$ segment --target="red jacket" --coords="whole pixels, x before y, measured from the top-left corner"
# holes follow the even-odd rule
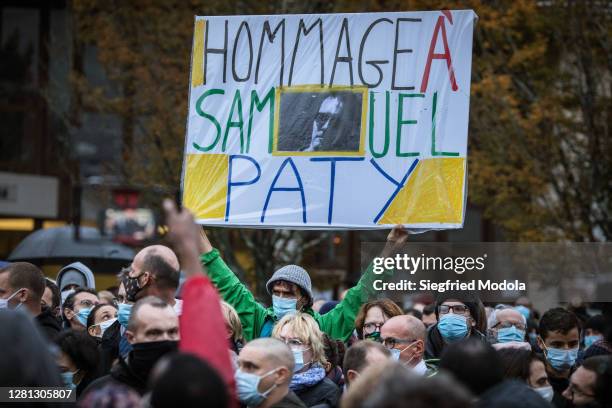
[[[216,369],[227,385],[231,401],[230,406],[237,407],[236,399],[234,373],[230,359],[229,344],[226,335],[226,328],[221,309],[220,297],[208,277],[201,275],[188,278],[183,287],[182,294],[183,305],[180,320],[180,351],[195,354]]]

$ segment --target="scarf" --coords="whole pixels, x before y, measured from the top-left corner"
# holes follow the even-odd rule
[[[292,391],[297,392],[313,386],[323,380],[326,376],[324,368],[318,363],[316,363],[307,370],[303,372],[295,373],[292,378],[289,387]]]

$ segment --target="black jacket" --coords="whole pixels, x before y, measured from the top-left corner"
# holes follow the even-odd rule
[[[61,330],[61,324],[59,319],[54,315],[52,313],[51,308],[45,307],[38,316],[35,317],[35,320],[40,330],[44,335],[47,340],[53,341],[55,337]]]
[[[100,357],[100,361],[99,365],[100,371],[103,375],[109,374],[110,371],[114,363],[119,357],[120,327],[118,320],[105,331],[98,348]]]
[[[96,371],[92,372],[87,372],[84,377],[81,381],[77,386],[75,392],[76,397],[79,398],[88,387],[93,383],[99,378],[100,378],[100,374]]]
[[[554,407],[559,408],[565,408],[571,406],[570,402],[564,397],[562,395],[563,391],[569,386],[569,379],[565,378],[555,377],[550,375],[548,376],[549,382],[553,388],[554,392],[552,403]]]
[[[129,387],[140,394],[141,396],[145,394],[147,390],[147,385],[146,380],[137,375],[129,366],[127,362],[124,359],[120,358],[118,363],[112,368],[110,374],[104,376],[99,378],[93,382],[84,390],[83,395],[95,390],[99,389],[110,383],[117,382]]]
[[[437,328],[437,324],[430,327],[427,331],[426,339],[425,356],[425,360],[434,359],[439,359],[446,344]],[[470,333],[469,337],[478,339],[486,343],[486,336],[481,333],[473,328]]]
[[[296,392],[296,394],[304,403],[307,407],[334,407],[338,406],[341,394],[340,390],[333,381],[326,377],[322,381],[311,387]]]

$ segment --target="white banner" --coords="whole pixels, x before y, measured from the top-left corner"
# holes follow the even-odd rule
[[[257,227],[326,228],[386,228],[399,223],[415,229],[462,228],[465,213],[467,140],[474,11],[468,10],[388,13],[211,17],[196,17],[192,55],[189,108],[182,183],[184,205],[192,210],[201,224]]]

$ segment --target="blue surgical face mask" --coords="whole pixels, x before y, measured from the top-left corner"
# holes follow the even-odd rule
[[[83,308],[77,312],[76,317],[80,324],[86,327],[87,325],[87,320],[92,309],[93,308]]]
[[[292,350],[292,351],[294,358],[295,365],[294,369],[294,373],[298,372],[303,369],[305,365],[304,360],[304,351],[306,351],[310,349],[308,348],[301,350]]]
[[[258,407],[269,394],[277,385],[273,384],[270,388],[262,393],[258,389],[259,383],[264,378],[274,373],[277,369],[274,369],[260,376],[256,375],[257,374],[243,372],[242,370],[238,369],[235,373],[235,377],[238,397],[241,403],[251,407]]]
[[[497,331],[497,343],[504,343],[514,341],[523,342],[525,338],[525,331],[517,329],[515,326],[512,326],[508,328],[502,328]]]
[[[62,383],[63,381],[64,386],[73,390],[77,388],[73,381],[74,375],[76,372],[67,371],[61,373]]]
[[[272,299],[273,309],[276,319],[280,319],[287,314],[290,313],[296,312],[297,299],[293,298],[283,298],[272,295]]]
[[[0,309],[8,309],[8,303],[11,299],[17,295],[17,293],[23,289],[25,288],[21,288],[13,293],[12,295],[5,299],[0,299]],[[13,309],[16,310],[20,307],[21,307],[22,303],[20,303]]]
[[[514,309],[518,311],[524,317],[526,321],[529,319],[530,315],[530,309],[525,306],[521,305],[519,305],[514,307]]]
[[[125,328],[127,328],[128,323],[133,305],[131,304],[124,303],[120,303],[118,306],[118,310],[117,319],[121,325]]]
[[[584,340],[585,348],[585,349],[588,348],[594,343],[602,339],[604,337],[601,335],[592,335],[588,336],[585,336]]]
[[[413,342],[409,344],[404,348],[400,350],[395,348],[389,349],[389,351],[391,354],[391,359],[395,361],[400,361],[400,357],[403,352],[412,346],[416,342]],[[405,364],[409,363],[407,362],[403,363]]]
[[[449,313],[441,316],[439,321],[437,325],[439,331],[443,339],[447,342],[452,342],[457,341],[466,337],[469,331],[467,323],[467,319],[465,316],[459,315],[453,313]]]
[[[569,369],[574,366],[576,361],[578,352],[578,348],[570,349],[568,350],[549,347],[544,347],[544,352],[545,356],[552,368],[558,371],[564,371]]]

